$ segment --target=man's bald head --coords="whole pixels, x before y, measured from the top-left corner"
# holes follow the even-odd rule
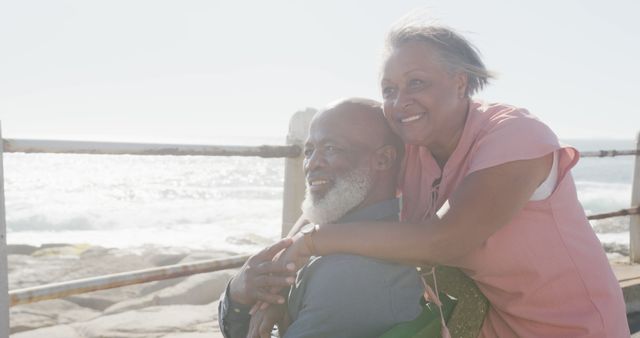
[[[383,114],[380,103],[369,99],[351,98],[335,102],[314,116],[311,123],[304,151],[305,158],[304,169],[307,181],[307,196],[302,206],[308,220],[319,223],[335,221],[348,211],[395,197],[397,169],[403,145],[388,126]]]
[[[341,99],[330,104],[314,116],[312,124],[318,120],[329,126],[341,131],[345,134],[351,134],[354,141],[370,145],[376,148],[386,145],[391,145],[395,147],[400,160],[404,147],[400,138],[392,132],[384,116],[381,103],[370,99],[353,97],[355,98],[351,98]]]

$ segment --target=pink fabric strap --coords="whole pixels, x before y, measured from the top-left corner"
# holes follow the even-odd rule
[[[425,299],[433,301],[438,307],[441,321],[441,330],[442,338],[451,338],[451,336],[445,321],[442,308],[442,303],[439,297],[435,267],[431,267],[430,272],[425,273],[421,274],[421,278],[425,291],[424,295]],[[434,283],[435,291],[427,284],[424,278],[425,275],[432,275]]]

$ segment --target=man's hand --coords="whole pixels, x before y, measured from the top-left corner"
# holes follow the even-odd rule
[[[263,310],[259,310],[252,315],[249,327],[247,338],[271,338],[271,333],[276,323],[281,322],[284,318],[286,306],[271,306],[268,308]]]
[[[292,243],[290,243],[287,249],[276,255],[272,264],[279,267],[279,270],[290,271],[297,271],[306,265],[312,253],[305,243],[303,234],[299,233],[292,237]],[[253,315],[259,310],[264,310],[269,307],[269,303],[274,304],[274,302],[263,301],[258,301],[252,308],[249,313]],[[279,286],[275,286],[266,291],[273,296],[277,294],[284,288]],[[280,296],[280,297],[284,302],[284,297]]]
[[[285,265],[272,262],[273,258],[279,253],[292,244],[291,238],[285,238],[255,254],[249,258],[240,271],[232,280],[230,286],[230,296],[232,300],[239,303],[248,305],[253,304],[257,301],[261,301],[274,304],[283,304],[285,300],[283,296],[269,292],[270,288],[280,288],[290,286],[295,282],[295,275],[296,271],[293,269],[287,269]]]

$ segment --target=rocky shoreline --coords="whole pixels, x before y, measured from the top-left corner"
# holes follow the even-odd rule
[[[15,306],[10,309],[10,338],[95,338],[99,337],[128,338],[198,338],[221,337],[217,320],[217,306],[219,297],[231,277],[235,274],[236,270],[226,270],[186,277],[147,283],[76,295],[65,298]],[[47,284],[134,270],[232,256],[230,252],[196,250],[148,246],[134,249],[116,249],[80,244],[47,244],[39,247],[24,245],[8,245],[9,289],[13,290]],[[611,258],[628,255],[628,247],[621,245],[605,244],[604,248]]]
[[[235,270],[221,271],[76,295],[65,298],[15,306],[10,309],[10,330],[11,338],[45,337],[50,338],[91,338],[95,337],[142,338],[184,338],[221,337],[217,322],[217,307],[218,299]],[[8,245],[9,286],[11,290],[83,278],[173,264],[231,256],[230,252],[200,251],[172,248],[146,247],[129,250],[105,248],[87,245],[48,244],[40,247],[24,245]]]

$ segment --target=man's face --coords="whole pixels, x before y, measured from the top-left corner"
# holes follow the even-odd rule
[[[356,119],[349,112],[333,111],[327,111],[315,117],[311,122],[309,135],[304,148],[304,170],[309,192],[315,198],[320,199],[336,184],[336,180],[341,176],[356,169],[369,165],[370,152],[368,143],[360,137],[362,127],[354,123]]]
[[[323,223],[335,221],[364,200],[371,187],[371,175],[370,162],[372,150],[371,145],[363,135],[371,133],[354,115],[347,112],[328,111],[317,116],[311,123],[309,136],[305,145],[304,154],[304,171],[306,176],[307,194],[303,207],[303,211],[310,220],[317,223]]]

